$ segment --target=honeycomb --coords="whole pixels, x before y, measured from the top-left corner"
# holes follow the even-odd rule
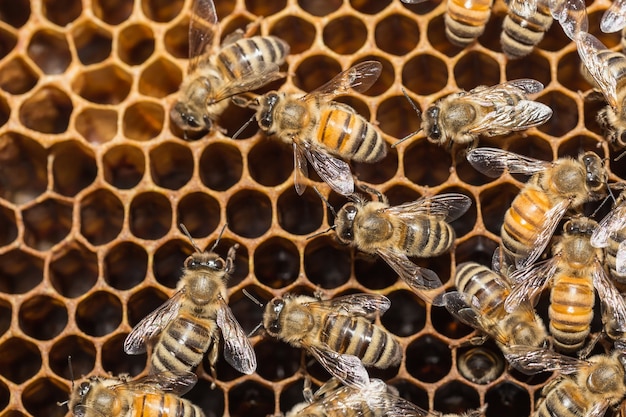
[[[338,244],[330,233],[306,240],[306,236],[325,230],[332,219],[310,186],[301,198],[294,192],[291,148],[265,137],[251,125],[235,141],[230,138],[253,112],[231,106],[219,122],[226,132],[190,141],[169,119],[169,111],[186,70],[191,0],[16,0],[0,3],[0,411],[3,416],[69,416],[67,408],[56,404],[67,399],[72,382],[67,359],[71,355],[74,376],[107,373],[145,374],[147,355],[126,356],[121,343],[134,325],[173,293],[184,260],[194,249],[176,225],[184,223],[202,249],[211,246],[225,222],[229,226],[216,250],[223,255],[234,242],[241,244],[229,288],[231,308],[247,332],[260,322],[262,311],[243,295],[243,288],[264,301],[286,292],[311,293],[320,288],[327,297],[358,291],[386,294],[393,304],[380,323],[400,339],[406,356],[397,368],[372,372],[397,387],[401,395],[427,409],[454,413],[488,403],[487,416],[525,417],[531,413],[549,374],[529,377],[502,368],[487,379],[458,370],[459,358],[471,357],[479,364],[503,361],[498,349],[490,342],[477,351],[466,343],[473,330],[455,321],[443,308],[427,306],[379,259],[369,258]],[[263,16],[260,33],[277,35],[291,44],[287,77],[264,88],[307,93],[358,61],[375,59],[383,64],[382,76],[368,92],[340,98],[378,125],[389,145],[418,128],[420,121],[402,93],[403,85],[421,110],[434,100],[455,91],[529,76],[547,86],[537,99],[551,106],[555,114],[549,122],[526,132],[480,141],[545,161],[591,149],[610,159],[611,180],[626,178],[626,165],[613,161],[617,153],[604,142],[594,116],[605,103],[585,98],[590,86],[580,74],[576,49],[555,23],[532,54],[520,61],[506,61],[498,41],[506,6],[497,1],[483,37],[463,50],[447,42],[444,29],[445,2],[428,1],[410,6],[394,0],[215,0],[223,36]],[[456,263],[472,260],[489,264],[504,213],[525,179],[506,175],[494,180],[479,174],[459,155],[451,154],[419,136],[395,148],[377,165],[353,164],[357,177],[387,194],[392,205],[448,190],[468,195],[474,203],[468,213],[453,223],[458,237],[452,253],[419,262],[437,272],[449,289]],[[257,374],[242,377],[221,359],[217,367],[217,387],[211,391],[206,360],[199,368],[200,381],[187,396],[202,407],[208,416],[262,416],[286,410],[301,400],[305,373],[318,383],[329,376],[296,349],[258,334],[252,339],[259,363]],[[619,47],[620,36],[599,33],[599,20],[610,1],[589,1],[590,31],[611,47]],[[316,183],[336,208],[347,200]]]

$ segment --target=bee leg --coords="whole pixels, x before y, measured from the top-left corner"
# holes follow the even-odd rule
[[[211,348],[208,354],[208,359],[210,366],[210,370],[211,376],[213,380],[211,384],[211,389],[214,389],[216,385],[215,382],[217,380],[217,376],[215,368],[215,364],[218,360],[219,348],[219,342],[218,337],[214,336],[212,342]]]
[[[359,183],[358,186],[361,190],[372,195],[376,196],[379,202],[384,202],[382,203],[388,204],[388,201],[386,197],[379,191],[375,189],[374,188],[362,183]]]
[[[314,396],[315,400],[323,397],[334,390],[340,386],[341,386],[341,382],[336,377],[332,377],[319,388],[316,392]]]
[[[234,269],[234,263],[237,249],[239,248],[239,244],[234,244],[229,250],[227,254],[225,271],[228,274],[232,273]]]
[[[587,346],[580,350],[577,355],[579,359],[585,359],[590,355],[592,350],[593,350],[600,339],[604,337],[604,333],[602,331],[595,333],[587,345]]]
[[[314,401],[314,397],[315,397],[311,387],[311,380],[309,376],[307,374],[304,379],[303,394],[304,398],[307,403],[313,403]]]
[[[315,291],[313,295],[317,300],[322,301],[326,299],[328,299],[327,298],[321,288],[318,286]]]

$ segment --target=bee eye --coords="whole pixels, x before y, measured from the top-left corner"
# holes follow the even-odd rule
[[[90,384],[87,382],[83,382],[79,387],[79,388],[78,392],[81,397],[85,396],[89,391],[90,389]]]
[[[281,329],[279,324],[277,323],[279,322],[273,322],[270,326],[268,330],[270,333],[277,334],[279,333]]]
[[[346,205],[346,212],[349,214],[353,214],[357,212],[357,207],[351,204],[350,205]]]
[[[187,125],[192,128],[198,128],[199,126],[199,125],[196,121],[196,119],[192,116],[187,116],[186,121]]]
[[[212,262],[212,268],[218,270],[223,270],[225,267],[225,262],[220,258],[217,259],[213,261]]]

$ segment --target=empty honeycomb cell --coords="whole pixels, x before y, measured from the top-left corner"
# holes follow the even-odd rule
[[[456,351],[457,357],[457,367],[460,374],[465,378],[470,381],[481,385],[490,383],[501,376],[504,371],[505,365],[505,360],[499,348],[493,343],[489,343],[481,346],[463,347]]]
[[[140,148],[126,144],[109,148],[103,156],[103,169],[105,181],[118,189],[129,189],[135,187],[142,179],[146,170],[145,161],[145,156]]]
[[[309,188],[301,195],[297,194],[294,188],[290,187],[279,196],[277,203],[277,213],[279,225],[286,231],[292,234],[299,235],[306,235],[311,233],[317,229],[322,225],[323,215],[323,204],[315,191]]]
[[[21,123],[28,128],[43,133],[57,134],[65,132],[68,127],[71,114],[73,110],[73,105],[71,100],[65,92],[52,86],[47,86],[40,89],[23,102],[19,110],[19,118]]]
[[[335,11],[340,8],[342,4],[342,0],[298,0],[299,7],[310,14],[314,16],[325,16]]]
[[[68,396],[67,387],[64,383],[58,380],[47,377],[48,378],[39,378],[26,386],[22,392],[22,402],[26,410],[32,415],[56,417],[61,417],[65,415],[65,408],[59,406],[59,402],[67,400]]]
[[[324,27],[322,35],[324,44],[334,51],[339,54],[352,54],[358,51],[364,45],[367,38],[367,29],[365,25],[361,20],[354,16],[347,15],[339,17],[328,22]]]
[[[15,28],[20,28],[27,22],[30,17],[31,11],[31,6],[29,0],[18,0],[14,2],[4,2],[0,7],[0,21],[7,23]]]
[[[77,306],[75,319],[79,329],[88,335],[98,337],[108,335],[118,328],[122,320],[122,315],[123,307],[120,299],[111,293],[103,291],[96,291],[84,298]],[[130,302],[129,306],[135,308]]]
[[[458,60],[454,68],[454,78],[458,87],[464,90],[470,90],[481,85],[491,86],[500,83],[500,68],[498,62],[490,56],[481,52],[474,51],[466,54]]]
[[[429,21],[427,33],[427,37],[433,48],[449,57],[453,57],[460,53],[464,49],[451,43],[446,37],[445,30],[444,14],[439,15],[434,17]],[[431,3],[436,3],[434,2],[426,2],[422,4]],[[416,76],[427,75],[425,74],[419,74]]]
[[[116,111],[111,109],[91,108],[87,107],[76,116],[75,123],[75,128],[82,137],[90,143],[99,144],[107,142],[114,138],[117,133],[117,120],[118,116]]]
[[[118,334],[108,339],[102,344],[101,355],[101,362],[103,370],[113,375],[126,374],[136,376],[146,368],[147,356],[145,353],[137,355],[130,355],[124,354],[123,343],[128,334]]]
[[[111,191],[104,189],[98,189],[84,197],[80,203],[80,216],[81,234],[91,243],[95,245],[100,245],[105,244],[116,238],[122,229],[124,218],[124,207],[121,201]]]
[[[428,54],[419,54],[405,62],[402,71],[402,84],[415,93],[422,95],[429,95],[437,92],[441,90],[447,85],[448,79],[448,70],[445,62],[435,56]]]
[[[228,397],[229,411],[230,415],[234,415],[254,417],[264,417],[274,412],[274,406],[275,402],[274,393],[271,389],[266,386],[262,385],[255,381],[249,380],[233,387],[228,393]]]
[[[170,61],[161,57],[154,60],[151,64],[146,67],[140,75],[138,86],[139,93],[148,96],[158,98],[163,98],[173,93],[177,92],[182,81],[183,77],[182,72],[179,67]]]
[[[17,225],[16,221],[15,212],[9,208],[5,207],[0,207],[0,246],[7,245],[11,243],[16,239],[17,235]]]
[[[178,190],[190,181],[194,170],[194,161],[192,153],[188,147],[175,142],[164,142],[151,150],[149,155],[151,176],[154,183],[158,186],[172,190]]]
[[[512,202],[520,192],[519,188],[510,183],[502,183],[486,189],[479,195],[481,207],[482,220],[487,230],[497,235],[500,235],[500,229],[502,225],[505,213],[511,205]]]
[[[384,0],[386,1],[378,0],[350,0],[350,4],[352,8],[362,13],[370,15],[375,15],[379,13],[391,4],[393,2],[390,0]]]
[[[24,301],[21,306],[18,315],[18,320],[21,330],[27,335],[39,340],[49,340],[54,338],[61,333],[67,324],[68,320],[68,313],[63,303],[60,301],[51,297],[42,295],[40,296],[35,296]]]
[[[146,17],[157,22],[169,22],[180,14],[185,0],[176,0],[172,1],[162,0],[141,0],[141,8]]]
[[[84,71],[78,74],[74,79],[72,83],[72,88],[74,92],[90,102],[101,104],[118,104],[125,100],[130,91],[132,81],[132,76],[120,67],[114,64],[109,64],[93,69]]]
[[[203,184],[212,189],[218,191],[225,191],[234,185],[241,179],[243,168],[243,159],[238,148],[230,144],[216,142],[208,144],[200,157],[199,164],[199,175]]]
[[[309,281],[325,289],[336,288],[344,284],[349,280],[351,272],[351,256],[350,251],[346,246],[338,244],[334,236],[328,235],[324,235],[308,241],[304,251],[304,271]]]
[[[409,145],[404,154],[404,169],[406,177],[414,183],[423,185],[432,186],[443,184],[448,178],[450,174],[450,168],[452,164],[452,160],[450,154],[446,149],[423,138],[419,138]],[[428,164],[424,163],[428,160]]]
[[[372,254],[367,254],[360,252],[356,252],[354,262],[354,274],[358,282],[369,289],[376,290],[386,288],[392,285],[396,282],[398,277],[397,275],[386,262],[376,255]]]
[[[420,127],[420,118],[406,98],[402,95],[388,98],[381,102],[377,110],[376,117],[379,128],[385,133],[399,139],[417,131]]]
[[[52,165],[52,173],[54,186],[53,189],[61,195],[72,197],[93,183],[97,174],[97,165],[93,151],[76,141],[66,141],[53,146],[50,152],[53,158]]]
[[[0,88],[11,94],[17,95],[25,93],[29,91],[37,84],[39,77],[37,73],[22,57],[17,56],[7,61],[0,67]]]
[[[602,158],[606,157],[601,146],[602,142],[593,137],[585,135],[576,135],[561,143],[558,148],[557,157],[563,157],[568,156],[574,158],[578,157],[582,153],[586,151],[592,151],[599,155]]]
[[[17,43],[17,37],[11,32],[3,28],[0,28],[0,59],[4,58],[7,54],[13,50]]]
[[[49,357],[50,367],[54,373],[61,377],[70,381],[80,375],[87,375],[94,369],[96,358],[96,349],[92,341],[80,336],[74,335],[71,335],[58,339],[50,349]],[[74,376],[70,371],[68,363],[70,357],[72,369]]]
[[[452,365],[452,358],[450,350],[446,343],[430,335],[425,335],[415,340],[409,344],[406,350],[406,367],[408,372],[413,376],[423,382],[432,383],[438,381],[448,374]],[[438,410],[442,409],[434,407]]]
[[[485,27],[485,30],[482,35],[478,38],[478,42],[483,46],[488,49],[494,52],[501,53],[502,51],[500,39],[503,23],[506,13],[492,13]]]
[[[571,40],[566,36],[563,30],[559,24],[552,24],[551,26],[537,46],[538,48],[549,51],[558,51],[571,44]],[[599,22],[595,27],[599,27]],[[591,21],[589,27],[592,28],[591,23]]]
[[[606,133],[600,126],[597,119],[598,113],[601,109],[605,108],[607,105],[606,101],[602,98],[596,96],[593,99],[590,97],[583,101],[584,109],[584,119],[585,127],[594,133],[596,133],[602,136]]]
[[[298,404],[305,402],[303,395],[304,383],[304,379],[300,379],[292,383],[287,384],[280,392],[279,404],[280,410],[283,414],[288,413],[292,408]],[[318,387],[312,383],[312,388],[315,392]]]
[[[278,13],[286,7],[287,0],[279,0],[271,2],[267,2],[262,0],[245,0],[246,11],[247,10],[251,13],[257,16],[269,16]]]
[[[256,276],[260,282],[272,288],[282,288],[292,283],[298,278],[300,270],[300,259],[297,247],[289,240],[279,237],[273,237],[260,244],[254,254],[254,271]]]
[[[381,184],[393,179],[396,175],[398,171],[398,155],[396,149],[389,148],[387,156],[381,161],[374,164],[352,162],[352,171],[356,178],[362,181],[372,184]]]
[[[131,201],[129,216],[129,224],[131,233],[135,236],[144,239],[158,239],[166,235],[170,229],[172,224],[172,208],[167,197],[160,193],[154,192],[147,192],[138,195]]]
[[[219,417],[223,416],[225,407],[225,395],[221,388],[218,387],[212,388],[211,383],[205,380],[199,380],[196,384],[184,397],[198,406],[203,410],[205,417]]]
[[[489,404],[485,416],[492,417],[505,415],[515,417],[524,417],[530,415],[531,409],[531,403],[528,391],[524,388],[516,384],[509,382],[503,382],[487,390],[485,397],[485,403]]]
[[[83,10],[82,4],[80,0],[44,0],[42,6],[42,10],[45,17],[51,22],[60,26],[65,26],[77,19],[82,14]]]
[[[268,186],[275,186],[283,183],[293,174],[293,149],[285,144],[275,140],[263,140],[258,142],[253,146],[248,155],[248,169],[252,178],[261,185]],[[268,161],[273,161],[269,165]]]
[[[570,97],[558,91],[550,91],[537,98],[536,101],[546,104],[553,110],[553,116],[545,123],[536,128],[541,131],[555,137],[561,137],[576,127],[578,120],[578,112],[577,103]]]
[[[472,387],[462,382],[455,380],[442,385],[435,391],[434,400],[434,409],[435,409],[443,413],[460,413],[480,407],[480,400],[478,392]]]
[[[402,56],[406,55],[414,49],[419,41],[420,37],[419,29],[416,21],[406,16],[399,14],[391,14],[386,17],[377,23],[374,34],[376,45],[382,50],[393,55]]]
[[[290,45],[291,54],[298,54],[310,49],[316,37],[316,28],[308,21],[298,16],[288,15],[277,20],[270,29],[270,34],[278,37],[282,39]],[[292,30],[297,27],[299,30]]]
[[[133,10],[134,0],[94,0],[94,1],[91,7],[96,17],[105,22],[111,25],[117,25],[128,19]]]
[[[330,80],[342,71],[341,65],[333,58],[323,55],[314,55],[303,60],[297,68],[295,76],[293,81],[296,86],[306,92],[311,92],[324,84]]]
[[[130,65],[139,65],[146,61],[154,52],[155,44],[154,33],[148,26],[141,24],[136,24],[125,27],[120,33],[118,37],[118,46],[117,50],[119,56],[122,61]]]
[[[72,60],[70,49],[65,35],[50,29],[37,32],[31,38],[27,48],[28,55],[39,68],[46,74],[59,74],[64,72],[68,67]]]
[[[292,348],[289,344],[273,339],[265,339],[255,345],[255,349],[258,365],[257,372],[260,376],[269,381],[279,381],[292,376],[299,370],[302,351],[300,348]]]
[[[0,288],[3,293],[10,294],[23,294],[35,288],[43,279],[43,260],[18,249],[15,249],[0,255]]]
[[[73,205],[50,198],[30,207],[23,212],[24,232],[24,242],[29,246],[38,250],[44,251],[49,249],[64,239],[68,234],[72,225],[72,215]]]
[[[264,309],[255,302],[247,297],[249,296],[242,291],[238,291],[230,296],[228,301],[231,311],[246,333],[249,334],[255,329],[255,335],[262,334],[263,328],[257,328],[262,322]],[[256,286],[251,286],[246,288],[247,292],[258,301],[265,304],[273,298],[273,295]],[[233,287],[231,281],[228,281],[229,287]]]
[[[138,285],[145,279],[147,270],[148,258],[148,254],[144,248],[132,242],[120,242],[111,248],[105,256],[103,273],[105,282],[109,285],[116,289],[123,290],[128,290]]]
[[[457,219],[449,223],[454,229],[457,238],[464,236],[470,232],[471,232],[475,225],[477,217],[477,207],[472,194],[466,189],[455,187],[444,189],[440,194],[447,193],[453,193],[462,194],[470,198],[471,204],[467,211]]]
[[[127,305],[127,313],[129,325],[132,327],[136,326],[140,321],[164,303],[169,297],[159,290],[152,287],[146,287],[133,294],[130,298]]]
[[[35,344],[26,340],[16,337],[11,337],[3,342],[0,346],[0,375],[14,383],[21,384],[32,377],[39,372],[42,362],[41,353]]]
[[[250,189],[244,189],[233,195],[229,200],[226,207],[226,215],[230,230],[243,237],[252,238],[259,237],[268,231],[271,225],[272,219],[272,209],[270,199],[264,194],[258,191]]]
[[[498,243],[483,236],[472,236],[471,238],[457,245],[455,252],[456,265],[464,262],[476,262],[486,266],[491,267],[493,254],[498,246]],[[494,223],[498,223],[501,225],[503,219],[503,215],[498,219],[494,219]],[[499,232],[499,225],[498,227],[498,234]]]
[[[0,411],[3,411],[9,404],[11,395],[11,391],[10,391],[8,386],[2,381],[0,381]]]
[[[7,123],[9,119],[11,110],[9,105],[5,98],[4,97],[0,95],[0,127]]]
[[[166,51],[174,58],[183,59],[189,58],[189,21],[186,19],[182,20],[179,20],[168,28],[164,35],[163,40]]]
[[[72,28],[72,35],[78,58],[83,65],[92,65],[103,61],[111,55],[112,47],[112,34],[106,29],[89,20],[86,20]]]
[[[255,114],[254,110],[237,106],[230,103],[224,112],[220,117],[217,123],[222,130],[225,131],[225,135],[234,139],[246,139],[253,137],[259,130],[257,122],[250,123],[244,128],[244,126]],[[268,91],[276,90],[280,87],[273,88],[275,84],[273,83],[265,86],[263,90]],[[280,79],[275,82],[282,82]],[[236,138],[232,137],[237,133]]]
[[[514,134],[506,138],[506,142],[508,142],[508,151],[537,159],[550,160],[552,156],[552,150],[549,142],[544,139],[534,135],[527,135],[525,132],[520,134]]]
[[[536,53],[531,53],[530,55],[524,58],[524,65],[520,65],[519,60],[507,61],[506,70],[506,80],[512,80],[526,78],[534,79],[540,82],[545,86],[549,84],[551,80],[550,68],[550,64],[545,57]],[[560,78],[560,70],[557,73],[557,78]]]
[[[10,329],[12,317],[12,308],[11,304],[4,300],[0,299],[0,337]]]
[[[153,274],[157,282],[170,288],[175,288],[181,275],[181,270],[187,257],[193,252],[189,243],[179,240],[171,240],[166,242],[156,250],[153,256]]]
[[[573,91],[587,91],[592,87],[582,74],[581,71],[581,61],[577,49],[561,57],[558,63],[557,78],[558,82],[567,88]]]
[[[391,307],[381,318],[381,322],[385,328],[394,334],[401,337],[406,337],[414,334],[423,329],[426,323],[426,308],[423,301],[416,295],[409,291],[402,290],[395,291],[387,295],[391,302]]]
[[[395,379],[390,385],[398,390],[398,395],[425,410],[427,410],[430,408],[429,403],[428,394],[425,390],[418,386],[404,379]]]
[[[186,194],[178,204],[177,211],[177,224],[184,224],[192,236],[197,237],[204,237],[215,231],[220,221],[220,209],[219,202],[207,193],[199,192]]]
[[[50,263],[49,270],[49,275],[52,286],[60,295],[70,298],[74,298],[86,293],[95,285],[98,278],[98,262],[97,255],[78,243],[72,243],[55,254]]]
[[[445,336],[456,339],[461,338],[471,333],[474,329],[456,320],[448,311],[448,310],[442,307],[433,307],[431,310],[431,323],[437,332]]]

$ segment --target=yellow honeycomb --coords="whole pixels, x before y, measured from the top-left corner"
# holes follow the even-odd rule
[[[251,116],[251,111],[231,106],[219,122],[227,131],[189,142],[169,118],[169,111],[186,70],[191,0],[15,0],[0,2],[0,415],[9,416],[68,416],[67,408],[56,404],[68,398],[71,382],[67,359],[71,356],[75,377],[105,373],[138,375],[145,371],[147,356],[125,356],[121,344],[132,327],[173,293],[184,259],[193,249],[176,225],[183,222],[203,249],[210,246],[226,221],[230,225],[216,250],[223,255],[234,242],[240,243],[235,273],[229,284],[231,307],[247,332],[260,322],[262,311],[242,294],[244,288],[263,300],[290,291],[310,293],[320,287],[328,297],[349,292],[370,291],[387,295],[393,304],[381,324],[400,338],[406,356],[398,368],[373,372],[397,387],[402,396],[425,408],[454,413],[488,403],[487,416],[528,417],[548,376],[528,377],[506,370],[484,385],[457,371],[457,358],[472,353],[464,344],[472,330],[458,323],[442,308],[426,306],[381,260],[368,258],[336,243],[331,234],[305,238],[326,228],[331,218],[310,186],[301,198],[294,193],[291,149],[248,127],[236,141],[229,138]],[[602,138],[594,115],[605,103],[586,99],[581,93],[591,88],[580,74],[576,49],[555,23],[530,57],[508,62],[500,50],[499,34],[506,7],[498,1],[484,35],[474,44],[462,50],[446,41],[444,27],[445,2],[429,1],[412,6],[393,0],[215,0],[223,36],[263,16],[260,33],[278,35],[291,45],[287,77],[265,88],[307,93],[358,61],[377,59],[383,64],[382,75],[370,91],[341,98],[378,125],[389,145],[419,127],[419,120],[400,90],[403,85],[421,109],[450,92],[522,77],[536,78],[547,86],[537,99],[553,107],[555,115],[543,127],[481,142],[545,160],[591,149],[610,159],[612,181],[626,177],[626,165],[618,163]],[[453,253],[420,262],[438,273],[449,289],[455,263],[472,260],[489,264],[504,212],[523,183],[509,174],[493,181],[476,172],[466,161],[418,137],[391,150],[386,159],[374,165],[354,164],[356,176],[387,194],[394,204],[445,191],[464,192],[474,203],[468,213],[453,223],[458,237]],[[260,335],[252,339],[260,362],[257,374],[242,377],[221,359],[217,367],[217,387],[211,391],[205,363],[199,369],[201,380],[187,396],[205,410],[207,416],[261,416],[287,410],[300,400],[305,372],[319,382],[328,376],[298,350]],[[599,19],[610,0],[588,1],[591,31],[611,47],[619,47],[619,35],[599,34]],[[347,200],[331,192],[329,201],[337,208]],[[486,343],[487,353],[502,357],[494,344]],[[317,183],[327,196],[329,188]]]

